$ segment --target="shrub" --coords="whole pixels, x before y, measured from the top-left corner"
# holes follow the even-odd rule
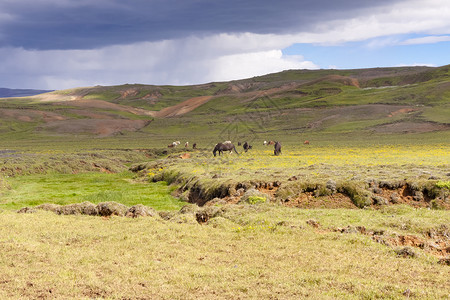
[[[259,203],[263,203],[269,200],[269,196],[266,194],[259,191],[255,189],[250,189],[243,195],[239,202],[244,203],[255,204]]]
[[[266,198],[257,196],[252,196],[248,197],[248,200],[247,200],[249,204],[255,204],[262,203],[266,202]]]
[[[352,201],[357,207],[362,208],[363,208],[370,205],[372,201],[371,200],[370,193],[360,186],[355,183],[351,182],[347,182],[340,184],[340,185],[337,190],[349,196]]]
[[[438,181],[435,185],[437,186],[435,187],[441,188],[445,188],[450,190],[450,181]]]

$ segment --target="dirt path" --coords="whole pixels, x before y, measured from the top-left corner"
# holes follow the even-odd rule
[[[165,118],[178,116],[183,115],[191,111],[204,104],[213,98],[212,96],[201,96],[199,97],[194,97],[173,106],[162,109],[161,111],[155,112],[154,116],[161,118]]]

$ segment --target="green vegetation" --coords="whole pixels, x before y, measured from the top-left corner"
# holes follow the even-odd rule
[[[216,139],[234,124],[239,127],[238,132],[244,138],[264,133],[264,139],[274,136],[286,136],[300,138],[305,135],[355,135],[379,135],[410,133],[417,134],[448,130],[450,122],[448,110],[450,93],[449,84],[449,65],[438,68],[414,67],[353,70],[295,70],[242,80],[191,86],[174,86],[126,85],[107,87],[101,86],[60,91],[23,99],[0,99],[0,136],[6,140],[33,139],[37,135],[50,139],[71,134],[73,139],[81,139],[94,136],[117,136],[125,140],[141,136],[165,142],[152,146],[160,146],[175,138]],[[201,96],[212,96],[211,100],[191,111],[174,118],[159,118],[154,116],[154,112],[171,107],[184,101]],[[111,132],[105,133],[92,127],[85,128],[87,124],[71,122],[80,119],[107,122],[107,128],[116,128]],[[147,120],[147,124],[134,127],[124,121]],[[68,128],[61,133],[53,128]]]
[[[183,87],[138,85],[80,88],[19,99],[0,99],[0,298],[212,299],[267,298],[358,299],[414,297],[418,299],[440,299],[448,296],[448,260],[450,217],[450,148],[449,89],[450,65],[438,68],[414,67],[350,70],[294,70],[243,80]],[[111,201],[119,209],[140,204],[156,209],[159,213],[137,218],[100,214],[90,215],[80,208],[98,207]],[[210,100],[194,110],[164,119],[154,112],[199,96],[213,96]],[[224,140],[247,141],[254,146],[250,151],[213,157],[211,151],[216,143]],[[264,140],[282,142],[282,156],[273,156],[273,146],[262,146]],[[197,144],[197,150],[183,148],[185,141]],[[168,144],[178,140],[183,144],[176,148],[167,148]]]
[[[349,210],[296,210],[268,205],[229,208],[219,217],[214,218],[206,225],[199,225],[194,220],[181,223],[152,218],[133,219],[116,217],[108,219],[85,216],[58,216],[52,213],[18,214],[8,211],[0,212],[0,270],[2,286],[0,292],[1,298],[22,297],[30,298],[45,297],[68,298],[172,298],[195,299],[199,297],[210,299],[220,295],[225,298],[268,298],[278,295],[288,298],[339,299],[383,298],[402,299],[406,290],[419,299],[444,299],[448,294],[448,266],[438,264],[436,259],[416,249],[414,258],[403,258],[394,251],[401,248],[390,248],[374,241],[370,236],[356,233],[345,234],[334,230],[346,226],[366,226],[368,230],[385,231],[384,236],[395,234],[421,234],[448,221],[448,215],[442,211],[418,210],[407,207],[391,208],[385,211]],[[306,224],[313,218],[320,229]]]
[[[450,190],[450,181],[440,181],[436,183],[436,186],[440,188],[446,188]]]
[[[167,186],[164,182],[153,183],[139,182],[132,180],[132,175],[128,173],[111,174],[95,173],[84,173],[82,174],[55,174],[19,176],[7,179],[9,190],[2,193],[0,207],[11,209],[17,209],[27,206],[36,206],[45,203],[52,203],[62,205],[87,201],[97,204],[101,202],[114,201],[130,206],[138,204],[142,204],[160,210],[179,210],[184,203],[169,195],[175,188]]]

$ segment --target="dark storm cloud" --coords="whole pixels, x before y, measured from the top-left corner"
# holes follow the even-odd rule
[[[323,22],[351,17],[361,11],[365,11],[388,4],[392,4],[393,0],[341,0],[277,0],[222,0],[218,1],[196,0],[136,0],[132,1],[110,0],[87,1],[83,0],[20,0],[0,2],[0,47],[22,47],[26,49],[91,49],[110,45],[178,38],[193,35],[205,35],[219,33],[236,33],[247,32],[264,34],[269,33],[280,34],[312,30]]]

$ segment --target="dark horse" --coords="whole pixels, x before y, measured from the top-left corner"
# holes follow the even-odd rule
[[[216,156],[216,152],[218,151],[219,153],[219,157],[222,153],[223,155],[223,151],[230,151],[234,150],[237,154],[239,154],[236,149],[234,145],[231,143],[218,143],[215,147],[213,151],[214,156]]]
[[[277,141],[276,143],[275,141],[274,150],[274,155],[277,155],[281,154],[281,143]]]
[[[246,153],[249,149],[253,149],[251,148],[253,147],[246,142],[243,144],[243,147]]]

